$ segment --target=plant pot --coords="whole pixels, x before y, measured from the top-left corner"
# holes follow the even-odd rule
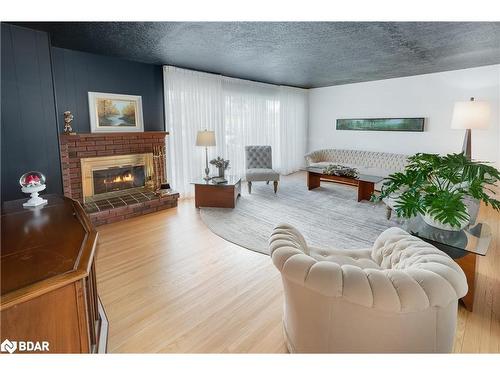
[[[225,171],[224,167],[220,167],[218,168],[219,174],[218,172],[219,176],[219,177],[224,178]]]
[[[459,227],[454,227],[448,224],[445,224],[438,221],[433,218],[427,213],[425,215],[421,215],[424,222],[431,226],[442,230],[453,231],[460,231],[464,229],[469,223],[469,220],[462,221]]]

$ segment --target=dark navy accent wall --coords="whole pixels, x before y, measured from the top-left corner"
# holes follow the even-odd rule
[[[137,95],[142,96],[144,125],[145,131],[161,131],[165,130],[163,99],[163,79],[161,66],[130,61],[59,48],[51,47],[48,33],[1,23],[1,193],[1,201],[27,197],[20,190],[18,179],[25,171],[38,170],[47,176],[47,193],[62,193],[62,184],[60,164],[58,134],[63,131],[63,112],[69,110],[74,114],[73,129],[81,134],[90,132],[88,101],[88,91],[93,91]]]
[[[165,127],[164,122],[163,89],[162,66],[141,63],[82,52],[53,47],[52,52],[54,68],[54,75],[59,125],[62,132],[63,124],[63,111],[70,110],[74,116],[73,128],[76,132],[85,133],[90,132],[88,97],[88,91],[135,95],[142,96],[144,131],[163,131]]]
[[[25,172],[32,170],[37,170],[45,174],[47,178],[47,188],[45,192],[52,193],[62,193],[62,188],[59,153],[59,147],[55,113],[49,39],[48,33],[2,24],[1,29],[1,189],[1,201],[27,197],[20,190],[18,179]]]

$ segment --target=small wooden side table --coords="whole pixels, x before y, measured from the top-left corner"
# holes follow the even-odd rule
[[[211,180],[205,181],[207,180],[202,179],[192,182],[195,187],[195,208],[204,207],[235,208],[237,199],[241,194],[241,179],[239,178],[227,176],[226,178],[227,182],[219,184],[215,183]]]

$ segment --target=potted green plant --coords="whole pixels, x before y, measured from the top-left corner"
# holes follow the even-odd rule
[[[408,218],[420,214],[427,224],[446,230],[461,230],[469,223],[470,217],[467,207],[466,200],[474,199],[489,204],[496,210],[500,210],[500,201],[493,197],[495,193],[492,189],[500,178],[500,172],[492,166],[485,163],[470,160],[463,153],[443,155],[419,153],[408,158],[408,164],[403,172],[398,172],[390,175],[384,183],[379,196],[373,196],[373,201],[379,201],[385,198],[392,197],[395,201],[395,210],[398,216]]]

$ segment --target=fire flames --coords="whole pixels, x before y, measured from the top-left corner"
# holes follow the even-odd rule
[[[131,173],[127,173],[120,176],[117,176],[112,179],[105,179],[104,182],[106,184],[116,183],[125,182],[132,182],[134,179]]]

